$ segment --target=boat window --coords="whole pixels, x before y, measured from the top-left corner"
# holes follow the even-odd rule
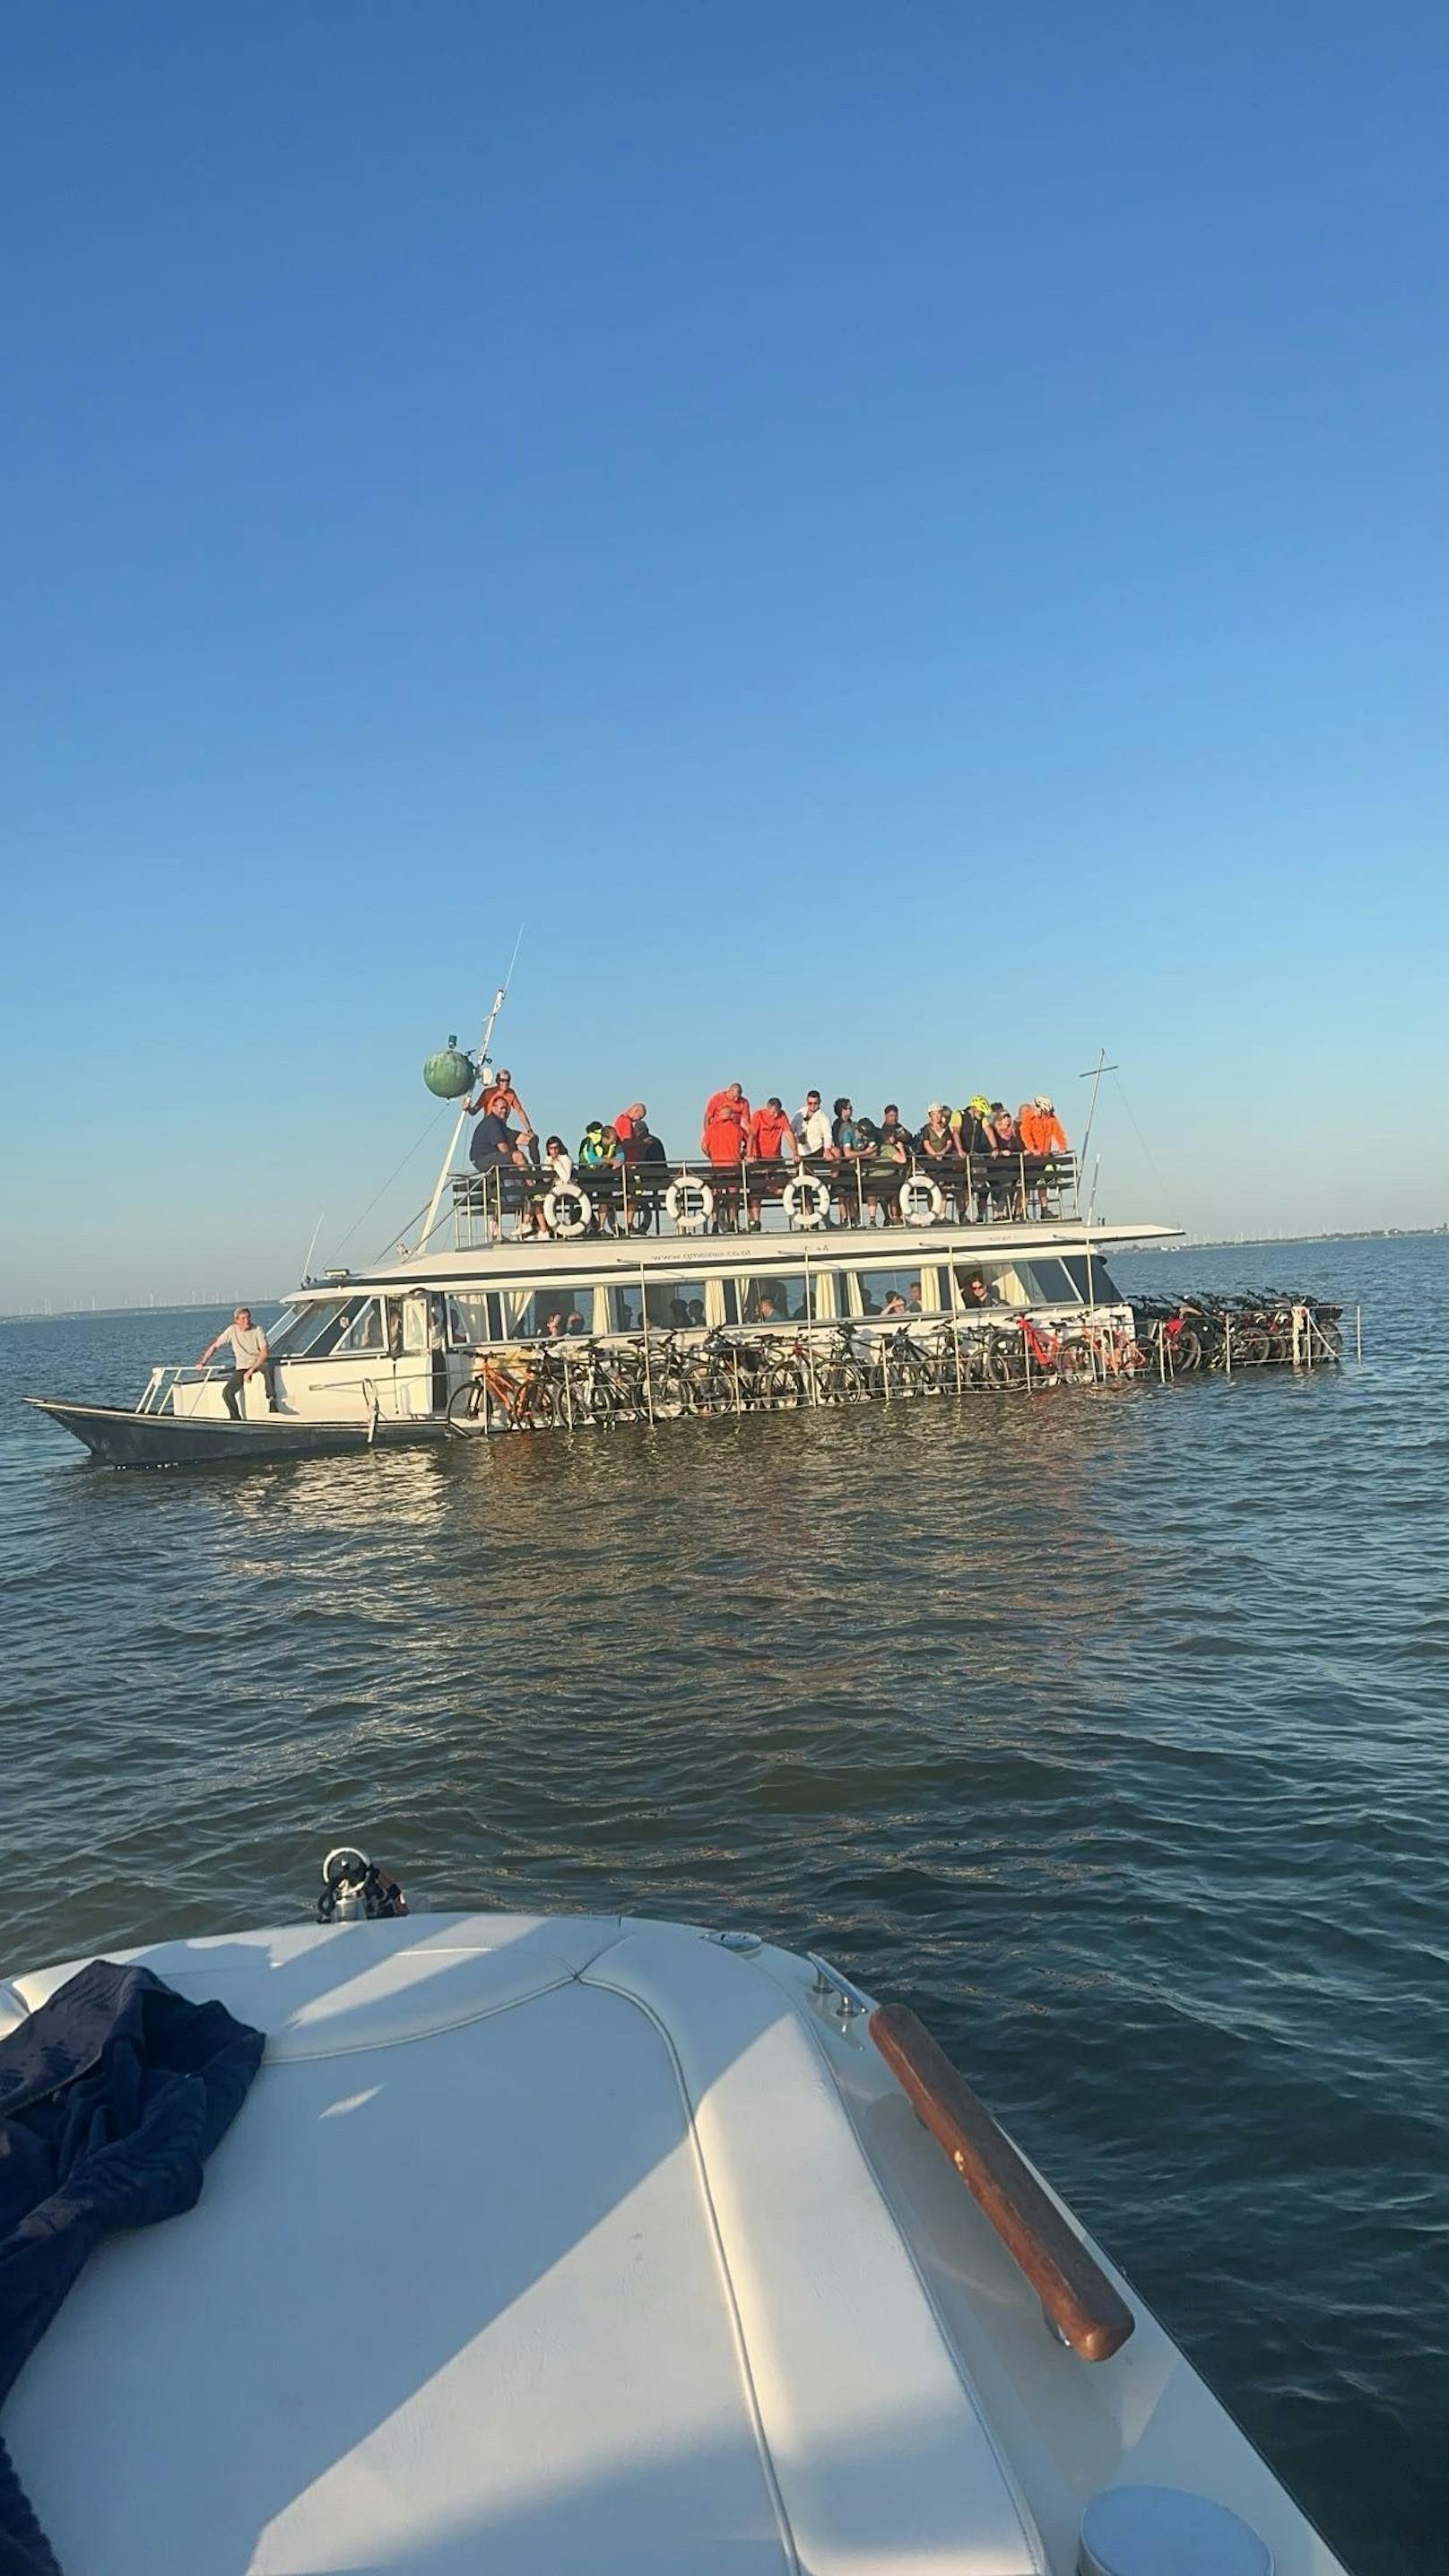
[[[336,1344],[339,1354],[379,1352],[384,1348],[384,1329],[380,1301],[373,1297],[362,1302],[360,1311],[355,1312]]]
[[[292,1358],[326,1356],[333,1351],[341,1334],[357,1314],[362,1300],[319,1301],[305,1306],[269,1340],[274,1355]]]
[[[1065,1263],[1058,1258],[1035,1256],[1012,1265],[1030,1304],[1078,1303],[1077,1289]]]
[[[931,1274],[924,1273],[919,1265],[908,1265],[898,1269],[878,1270],[855,1274],[860,1312],[866,1316],[889,1316],[897,1318],[932,1311],[934,1284]]]
[[[1100,1256],[1093,1253],[1089,1260],[1086,1255],[1066,1255],[1062,1263],[1072,1283],[1075,1294],[1086,1304],[1121,1303],[1122,1296]]]
[[[843,1319],[851,1314],[850,1276],[847,1272],[820,1270],[812,1265],[807,1275],[811,1321],[822,1322]]]
[[[500,1305],[503,1340],[523,1340],[566,1335],[570,1338],[587,1337],[595,1332],[595,1291],[590,1285],[584,1284],[574,1287],[508,1288],[487,1303]]]
[[[603,1329],[610,1333],[628,1333],[638,1331],[640,1322],[641,1292],[637,1283],[601,1287],[596,1293],[602,1304],[605,1318]]]
[[[807,1286],[805,1274],[783,1276],[757,1275],[737,1279],[733,1284],[737,1295],[740,1322],[745,1326],[793,1323],[808,1320]]]
[[[650,1327],[667,1332],[739,1322],[739,1304],[734,1280],[711,1279],[671,1280],[645,1284],[645,1309]]]
[[[1018,1310],[1028,1307],[1079,1303],[1079,1297],[1072,1264],[1052,1256],[1036,1256],[1008,1261],[984,1261],[956,1265],[954,1276],[958,1293],[957,1304],[967,1312],[981,1302],[972,1296],[970,1284],[977,1277],[986,1284],[988,1304],[1003,1304]],[[1101,1265],[1093,1263],[1100,1280]]]
[[[1009,1266],[988,1261],[960,1263],[952,1273],[957,1309],[968,1313],[983,1305],[999,1306],[1004,1303],[1025,1303],[1023,1298],[1008,1296],[1003,1286],[1003,1276]],[[1009,1270],[1013,1287],[1017,1284],[1015,1270]],[[979,1292],[983,1287],[985,1292],[984,1299]]]
[[[502,1302],[498,1293],[457,1294],[448,1298],[448,1327],[450,1345],[455,1348],[466,1348],[503,1338]]]

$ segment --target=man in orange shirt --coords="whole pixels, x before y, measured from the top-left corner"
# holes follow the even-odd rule
[[[520,1098],[513,1086],[511,1072],[506,1068],[487,1076],[475,1101],[465,1101],[464,1106],[469,1114],[491,1114],[507,1125],[511,1116],[518,1121],[518,1143],[526,1150],[536,1146],[536,1136]]]
[[[701,1143],[703,1155],[709,1162],[722,1166],[736,1164],[745,1158],[751,1119],[751,1108],[740,1084],[735,1082],[711,1096],[705,1107]]]
[[[1069,1150],[1067,1138],[1049,1096],[1038,1094],[1030,1104],[1023,1105],[1016,1123],[1024,1154],[1037,1165],[1026,1173],[1028,1189],[1035,1192],[1038,1214],[1042,1219],[1048,1215],[1047,1194],[1055,1176],[1050,1158],[1055,1152],[1065,1153]]]
[[[771,1188],[783,1185],[782,1165],[794,1160],[795,1142],[790,1120],[784,1113],[780,1097],[772,1095],[763,1108],[755,1112],[748,1123],[747,1156],[752,1166],[769,1166]],[[756,1169],[751,1172],[748,1212],[750,1230],[760,1230],[763,1189],[767,1174]]]
[[[735,1082],[712,1095],[705,1107],[701,1141],[703,1157],[715,1167],[711,1177],[717,1204],[717,1221],[731,1231],[738,1225],[738,1173],[747,1153],[751,1110],[740,1084]]]

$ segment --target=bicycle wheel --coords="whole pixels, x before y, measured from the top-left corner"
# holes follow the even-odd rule
[[[1023,1347],[997,1337],[987,1344],[984,1353],[985,1380],[988,1385],[998,1389],[1005,1389],[1023,1382],[1025,1377],[1025,1361]]]
[[[515,1419],[520,1429],[537,1430],[550,1429],[565,1421],[561,1392],[545,1380],[535,1379],[524,1387],[519,1397]]]
[[[716,1367],[708,1367],[690,1373],[685,1383],[686,1401],[689,1410],[699,1415],[715,1416],[736,1410],[735,1388],[732,1374]]]
[[[764,1373],[761,1398],[766,1407],[780,1409],[797,1407],[805,1401],[807,1390],[803,1372],[796,1362],[780,1361],[771,1365]]]
[[[646,1411],[642,1378],[637,1380],[626,1369],[615,1369],[609,1373],[606,1381],[614,1403],[616,1420],[622,1423],[632,1422],[641,1418]]]
[[[823,1404],[841,1404],[865,1400],[871,1391],[866,1369],[855,1359],[828,1360],[816,1371],[816,1379],[819,1401]]]
[[[1087,1384],[1095,1382],[1098,1374],[1096,1355],[1090,1342],[1084,1339],[1063,1339],[1059,1346],[1055,1361],[1056,1372],[1063,1383]]]
[[[1234,1328],[1230,1344],[1233,1366],[1262,1366],[1274,1356],[1274,1337],[1267,1329],[1257,1326]],[[1284,1360],[1291,1356],[1291,1339],[1282,1339],[1277,1355]]]
[[[654,1419],[674,1420],[680,1418],[689,1408],[687,1379],[678,1368],[666,1368],[653,1373],[651,1391],[652,1413]]]
[[[887,1360],[885,1375],[886,1394],[892,1398],[918,1396],[926,1391],[926,1374],[921,1362],[908,1358]]]
[[[1199,1334],[1185,1326],[1178,1334],[1168,1336],[1167,1343],[1169,1363],[1174,1375],[1191,1374],[1202,1367],[1203,1347]]]
[[[447,1404],[446,1421],[448,1430],[461,1437],[480,1436],[486,1432],[488,1391],[483,1379],[474,1377],[455,1389]]]

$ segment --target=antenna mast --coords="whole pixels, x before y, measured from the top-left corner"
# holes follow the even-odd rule
[[[1097,1065],[1081,1074],[1079,1078],[1093,1082],[1087,1124],[1080,1151],[1078,1171],[1085,1165],[1097,1103],[1099,1086],[1104,1073],[1118,1071],[1117,1065],[1106,1062],[1105,1048],[1100,1048]]]
[[[468,1111],[465,1097],[460,1108],[439,1173],[417,1248],[420,1252],[432,1236],[445,1189],[452,1170]],[[490,1071],[489,1052],[496,1022],[504,1003],[521,944],[525,925],[520,926],[505,980],[497,989],[483,1025],[477,1055],[478,1077],[481,1086]]]

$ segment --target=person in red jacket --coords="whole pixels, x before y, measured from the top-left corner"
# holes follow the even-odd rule
[[[791,1123],[778,1096],[773,1095],[750,1119],[747,1135],[747,1158],[751,1167],[749,1179],[748,1218],[750,1230],[761,1230],[763,1191],[784,1187],[784,1165],[794,1161],[794,1138]]]

